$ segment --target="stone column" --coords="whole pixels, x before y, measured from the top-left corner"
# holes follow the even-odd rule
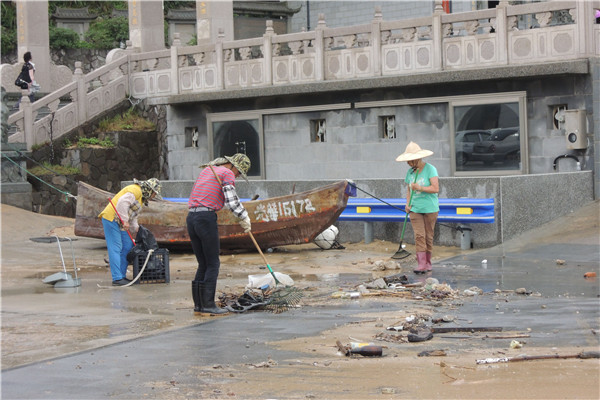
[[[143,52],[165,49],[163,0],[128,0],[129,26],[129,34],[133,47],[138,48]]]
[[[215,43],[221,29],[224,34],[224,41],[229,41],[234,40],[233,9],[233,1],[229,0],[220,0],[206,1],[196,0],[197,26],[197,40],[198,44],[206,44]]]
[[[51,61],[50,57],[49,42],[48,0],[40,0],[38,1],[16,1],[17,20],[18,64],[22,66],[24,54],[28,51],[32,53],[32,61],[35,65],[35,81],[41,85],[42,92],[50,89],[51,85],[50,76],[50,67]]]

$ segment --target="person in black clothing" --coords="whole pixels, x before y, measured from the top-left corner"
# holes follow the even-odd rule
[[[21,89],[30,89],[29,98],[31,103],[34,103],[35,97],[33,90],[31,90],[34,82],[34,75],[35,69],[33,63],[31,62],[32,58],[31,52],[27,51],[23,56],[24,62],[19,78],[25,82],[21,87]],[[21,100],[20,96],[19,99],[13,108],[13,109],[18,111]]]

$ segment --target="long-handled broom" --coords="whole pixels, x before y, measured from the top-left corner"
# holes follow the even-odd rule
[[[404,259],[410,256],[412,254],[403,248],[403,239],[408,218],[408,213],[406,213],[401,234],[399,248],[395,254],[390,257],[393,259]],[[410,209],[414,195],[413,189],[410,189],[410,198],[408,206]],[[418,175],[418,169],[417,171],[413,183],[415,183],[417,179]]]
[[[278,280],[251,231],[248,233],[258,251],[262,257],[268,269],[275,281],[275,288],[268,293],[268,303],[267,308],[276,313],[282,312],[298,304],[303,295],[302,291],[296,287],[284,285]],[[220,178],[216,173],[212,165],[208,165],[220,186],[223,186]]]

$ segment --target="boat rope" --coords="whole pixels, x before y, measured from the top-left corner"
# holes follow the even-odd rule
[[[65,195],[65,201],[68,201],[69,197],[74,199],[77,200],[77,197],[68,192],[62,190],[52,185],[34,174],[25,168],[24,168],[18,163],[5,154],[2,154],[3,157],[12,163],[25,172],[44,184]]]
[[[360,191],[377,200],[382,202],[383,203],[408,215],[408,213],[403,209],[399,207],[395,206],[376,196],[364,190],[359,187],[354,183],[353,182],[354,187],[355,187]],[[455,227],[445,224],[437,222],[436,223],[438,224],[454,230],[461,230],[459,226],[459,228]]]

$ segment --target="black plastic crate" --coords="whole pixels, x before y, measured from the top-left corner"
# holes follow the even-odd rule
[[[169,283],[170,279],[169,266],[169,253],[168,249],[156,249],[150,257],[142,275],[140,277],[136,283]],[[148,253],[138,254],[133,263],[133,277],[135,278],[144,265]]]

